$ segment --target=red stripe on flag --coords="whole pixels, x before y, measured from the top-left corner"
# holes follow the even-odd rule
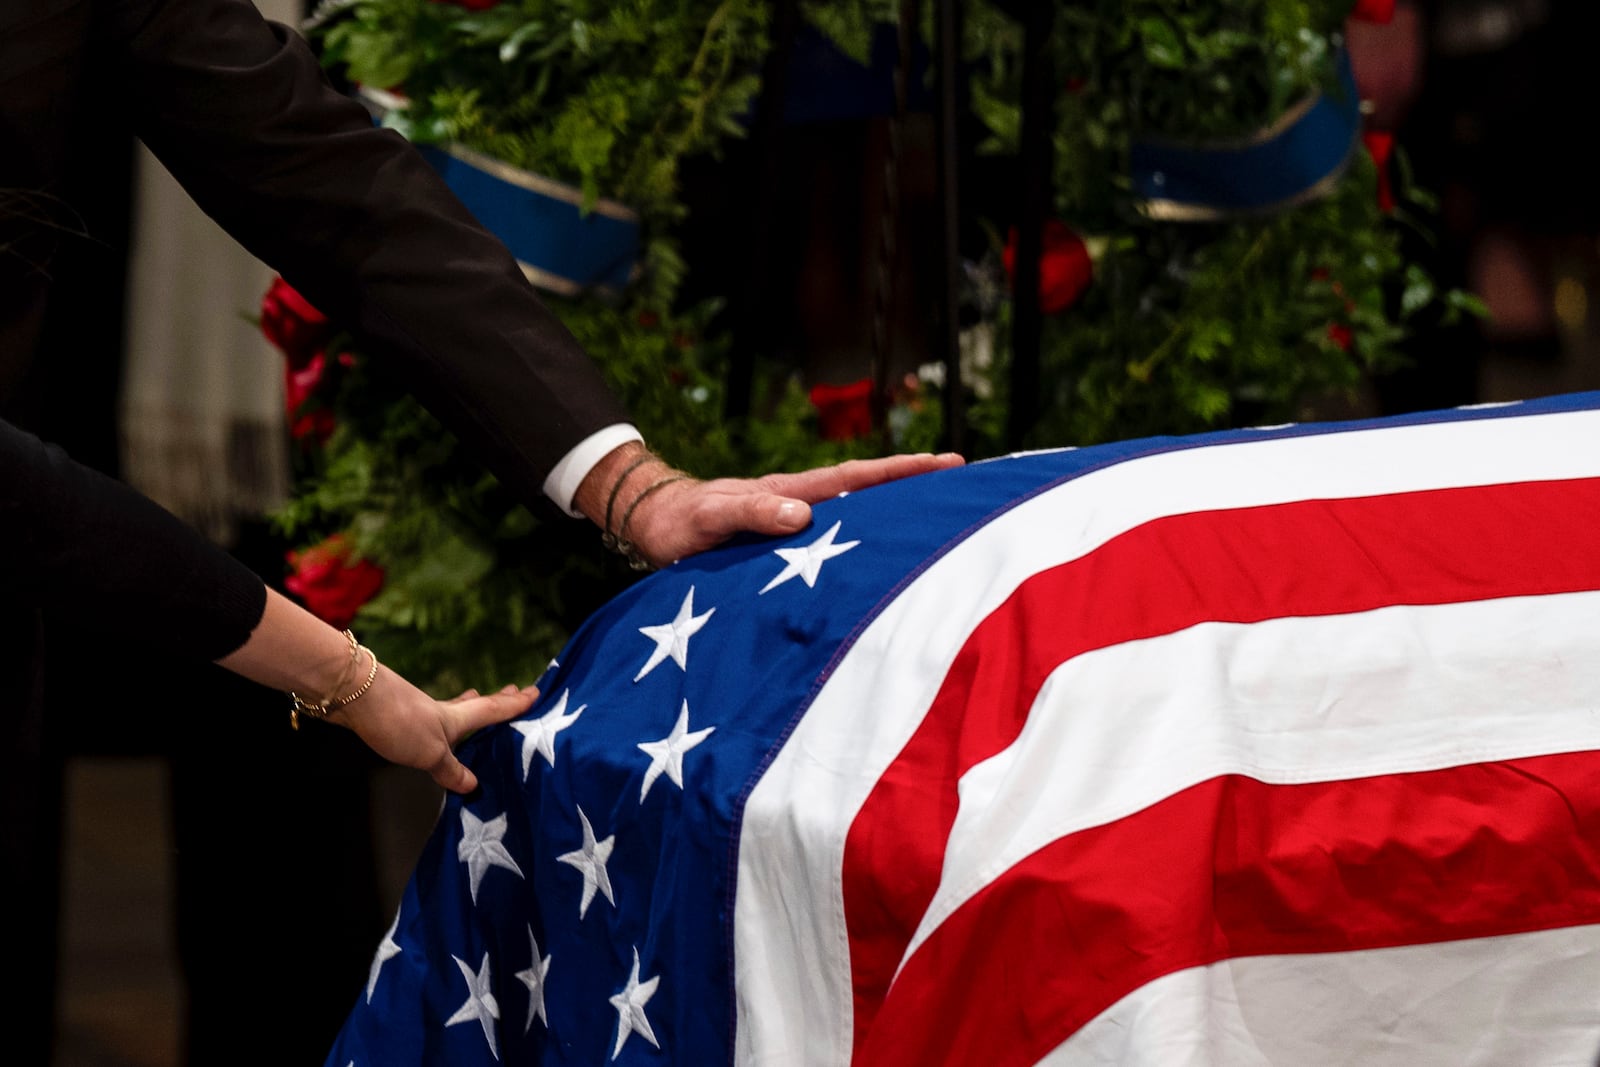
[[[896,979],[856,1060],[877,1067],[936,1063],[1031,1064],[1133,990],[1163,975],[1233,957],[1368,949],[1550,929],[1600,921],[1600,753],[1582,752],[1335,782],[1277,785],[1231,775],[1195,785],[1125,819],[1066,836],[1028,857],[963,905],[921,944]]]
[[[860,1045],[919,921],[933,897],[958,804],[957,782],[967,770],[1015,741],[1044,679],[1067,659],[1094,649],[1174,632],[1204,622],[1250,623],[1279,617],[1345,614],[1400,604],[1435,604],[1600,589],[1600,478],[1446,489],[1352,499],[1317,500],[1171,516],[1136,527],[1081,558],[1035,575],[978,626],[955,658],[940,690],[913,736],[870,793],[848,832],[843,863],[843,900],[851,945],[856,1045]]]

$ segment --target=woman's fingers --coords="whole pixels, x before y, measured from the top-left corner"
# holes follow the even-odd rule
[[[447,791],[458,794],[468,794],[477,788],[478,782],[476,776],[452,752],[448,752],[430,771],[431,776],[438,785]]]
[[[507,721],[528,710],[539,696],[539,689],[532,685],[520,688],[514,685],[508,685],[497,693],[446,702],[451,709],[449,735],[449,741],[452,747],[466,736],[482,728]]]
[[[458,742],[480,729],[510,720],[528,709],[538,699],[539,691],[536,686],[518,687],[510,683],[497,693],[485,696],[470,690],[453,700],[439,703],[449,710],[443,717],[449,748],[429,772],[435,782],[450,792],[466,794],[477,788],[477,777],[455,756],[454,747]]]

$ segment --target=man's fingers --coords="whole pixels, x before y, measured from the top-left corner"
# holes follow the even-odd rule
[[[728,531],[728,535],[745,529],[771,535],[789,534],[804,528],[811,520],[810,505],[847,493],[903,478],[960,465],[965,462],[958,454],[899,455],[870,460],[850,460],[828,467],[790,474],[771,475],[758,481],[771,493],[750,494],[743,524]]]
[[[805,529],[812,520],[810,505],[850,492],[906,477],[961,465],[964,461],[957,453],[890,456],[871,460],[850,460],[832,466],[793,473],[772,474],[750,480],[728,479],[693,483],[651,498],[645,513],[634,516],[630,531],[637,547],[658,566],[713,548],[737,534],[745,532],[768,536],[786,536]]]
[[[788,498],[772,492],[750,491],[735,493],[708,493],[697,505],[689,522],[681,524],[678,528],[693,530],[695,543],[688,546],[685,554],[702,551],[720,543],[738,533],[747,532],[771,536],[787,535],[802,529],[811,521],[810,505],[802,500]]]
[[[762,533],[778,535],[792,533],[805,528],[811,520],[811,505],[805,500],[788,498],[774,494],[759,494],[749,498],[751,502],[749,509],[750,529]]]
[[[761,480],[774,492],[814,503],[848,492],[856,491],[886,482],[961,465],[964,461],[958,454],[947,453],[899,455],[869,460],[850,460],[828,467],[793,473],[771,475]]]

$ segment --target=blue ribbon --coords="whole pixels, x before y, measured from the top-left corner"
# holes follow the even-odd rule
[[[610,297],[621,291],[632,278],[639,253],[640,226],[637,214],[622,204],[602,199],[584,210],[581,190],[503,163],[459,145],[417,145],[419,151],[474,216],[507,246],[532,284],[569,297],[591,290]],[[389,92],[362,87],[355,94],[379,125],[402,101]]]
[[[1214,220],[1245,214],[1264,213],[1308,200],[1327,191],[1345,168],[1361,128],[1360,100],[1347,52],[1338,56],[1339,92],[1320,94],[1293,110],[1262,134],[1240,140],[1202,144],[1147,140],[1135,141],[1130,148],[1133,188],[1147,216],[1171,220]]]
[[[587,291],[620,292],[629,282],[639,253],[640,227],[637,215],[623,205],[601,199],[585,212],[577,189],[501,163],[461,147],[418,146],[465,206],[508,247],[534,285],[569,296]]]

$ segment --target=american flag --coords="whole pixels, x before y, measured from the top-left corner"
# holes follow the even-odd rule
[[[1600,393],[1394,418],[1258,429],[1015,455],[878,487],[817,506],[813,527],[785,541],[745,540],[655,573],[595,614],[551,665],[534,709],[462,747],[482,789],[447,801],[327,1065],[658,1064],[682,1065],[1385,1064],[1595,1064],[1600,1051]]]

